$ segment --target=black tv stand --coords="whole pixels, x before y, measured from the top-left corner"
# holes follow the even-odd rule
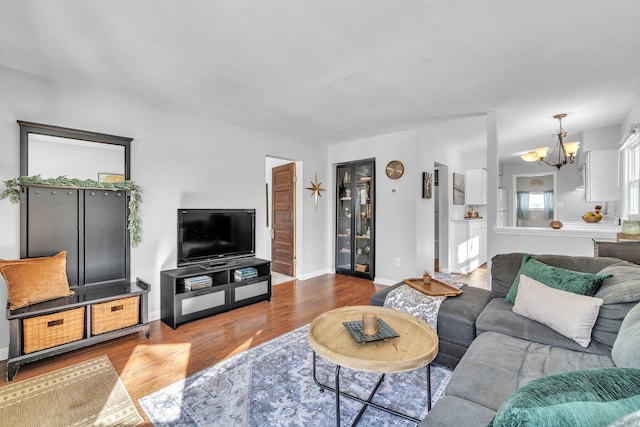
[[[235,260],[215,262],[181,267],[176,269],[161,271],[161,320],[174,329],[180,324],[212,315],[257,302],[271,299],[271,280],[270,261],[252,257]],[[185,279],[204,275],[211,277],[212,286],[194,290],[185,289]],[[252,267],[257,270],[258,276],[244,280],[236,281],[235,276],[235,270],[244,267]]]
[[[212,268],[219,267],[227,265],[227,263],[225,262],[220,262],[218,263],[211,263],[203,265],[204,264],[199,265],[199,268],[206,271],[210,270]]]
[[[227,261],[216,261],[203,264],[199,264],[199,268],[203,270],[209,270],[213,268],[227,266],[235,266],[241,263],[240,262],[240,261],[229,260]]]

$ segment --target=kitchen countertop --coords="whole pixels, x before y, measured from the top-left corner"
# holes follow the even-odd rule
[[[604,231],[609,231],[617,233],[621,231],[621,226],[617,222],[611,221],[602,221],[595,223],[588,223],[582,220],[565,220],[560,222],[564,223],[563,224],[563,228],[579,230],[587,230],[591,231],[595,230]]]
[[[550,227],[496,227],[494,230],[496,234],[527,235],[531,235],[555,237],[578,237],[601,238],[615,238],[617,234],[621,230],[621,226],[614,222],[594,223],[587,223],[583,221],[572,221],[562,221],[563,227],[557,230]]]

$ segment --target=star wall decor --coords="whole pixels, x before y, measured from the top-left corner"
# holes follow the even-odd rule
[[[314,181],[311,181],[311,187],[304,188],[311,191],[311,196],[315,198],[315,207],[317,210],[318,202],[318,198],[321,197],[321,191],[326,191],[325,189],[321,188],[321,182],[318,182],[317,175],[316,173]]]

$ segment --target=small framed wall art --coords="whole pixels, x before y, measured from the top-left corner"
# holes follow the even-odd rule
[[[453,173],[453,205],[465,205],[465,175],[457,173]]]
[[[422,184],[422,198],[427,199],[431,199],[432,197],[432,174],[428,172],[423,172],[422,176],[423,180]]]
[[[119,182],[123,182],[125,180],[124,178],[124,174],[110,173],[98,173],[98,182],[113,183]]]

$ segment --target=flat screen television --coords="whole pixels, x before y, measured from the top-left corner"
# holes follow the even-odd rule
[[[255,256],[255,209],[178,209],[177,265],[182,266],[193,264],[223,264],[231,258]]]

